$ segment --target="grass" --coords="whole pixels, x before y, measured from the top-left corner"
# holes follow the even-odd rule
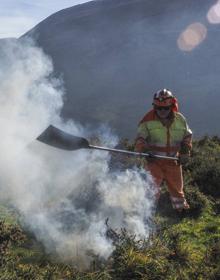
[[[21,279],[63,279],[86,280],[106,280],[110,279],[117,280],[149,280],[154,279],[187,280],[220,279],[220,201],[218,189],[215,193],[216,186],[220,181],[220,140],[216,138],[206,138],[194,143],[194,149],[192,162],[184,168],[184,175],[186,184],[185,189],[187,199],[191,205],[191,209],[182,214],[175,213],[171,207],[168,195],[165,189],[162,193],[154,219],[155,229],[148,240],[138,240],[125,230],[116,233],[113,231],[115,250],[105,263],[97,258],[91,264],[91,268],[86,271],[80,271],[69,265],[56,261],[55,257],[46,254],[43,247],[31,233],[25,231],[19,224],[19,218],[14,209],[4,205],[0,205],[0,279],[6,280]],[[210,178],[210,174],[216,175]]]

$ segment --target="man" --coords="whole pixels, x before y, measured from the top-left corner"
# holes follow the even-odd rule
[[[164,180],[167,185],[172,205],[177,211],[181,211],[185,209],[189,209],[189,206],[184,196],[183,186],[182,165],[188,162],[192,145],[192,132],[189,128],[184,116],[178,112],[178,104],[177,100],[170,91],[166,89],[162,89],[155,93],[153,100],[153,110],[152,110],[146,114],[139,124],[138,129],[138,134],[136,139],[135,150],[138,152],[151,152],[158,155],[175,156],[179,156],[179,162],[173,160],[159,159],[153,159],[148,161],[145,166],[145,169],[149,171],[154,179],[157,189],[157,198],[159,198],[160,186]]]

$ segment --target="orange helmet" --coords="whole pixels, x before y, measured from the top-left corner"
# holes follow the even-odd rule
[[[178,102],[177,100],[172,93],[172,92],[167,89],[164,89],[160,90],[154,94],[153,103],[154,106],[161,107],[166,107],[170,106],[172,107],[172,111],[178,111]]]

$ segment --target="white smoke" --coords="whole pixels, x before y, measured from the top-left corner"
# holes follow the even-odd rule
[[[90,252],[106,259],[114,249],[110,240],[106,238],[106,228],[105,221],[108,217],[111,227],[118,229],[125,227],[132,233],[140,237],[147,238],[150,229],[146,221],[152,216],[153,198],[152,182],[150,177],[135,170],[128,170],[110,172],[108,164],[109,156],[106,152],[81,150],[73,152],[67,152],[50,147],[36,141],[36,137],[50,124],[57,126],[73,134],[87,137],[92,134],[73,121],[63,122],[60,116],[60,112],[62,108],[64,91],[62,86],[62,82],[52,77],[53,69],[51,60],[37,47],[30,41],[2,41],[0,47],[0,128],[1,132],[0,145],[0,167],[1,171],[0,184],[0,192],[1,200],[10,202],[16,207],[23,217],[26,225],[33,231],[49,252],[55,252],[64,260],[81,265],[87,265],[90,259],[87,252]],[[116,138],[101,128],[98,133],[104,143],[111,146],[116,144]]]

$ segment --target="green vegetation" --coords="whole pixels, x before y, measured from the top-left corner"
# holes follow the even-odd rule
[[[110,279],[117,280],[142,280],[159,279],[181,280],[188,279],[193,280],[214,279],[220,279],[220,159],[220,139],[216,137],[212,138],[205,137],[194,144],[192,161],[184,168],[185,188],[186,196],[191,208],[186,212],[178,214],[173,210],[166,190],[163,190],[153,222],[155,229],[148,240],[136,240],[135,236],[131,236],[123,229],[119,234],[110,229],[109,234],[112,238],[115,245],[115,250],[109,259],[104,263],[97,258],[91,264],[91,268],[83,272],[71,266],[55,261],[52,256],[48,256],[44,251],[42,245],[38,243],[30,233],[24,232],[16,221],[15,210],[1,206],[0,211],[0,279],[6,280],[21,279],[43,279],[106,280]]]

